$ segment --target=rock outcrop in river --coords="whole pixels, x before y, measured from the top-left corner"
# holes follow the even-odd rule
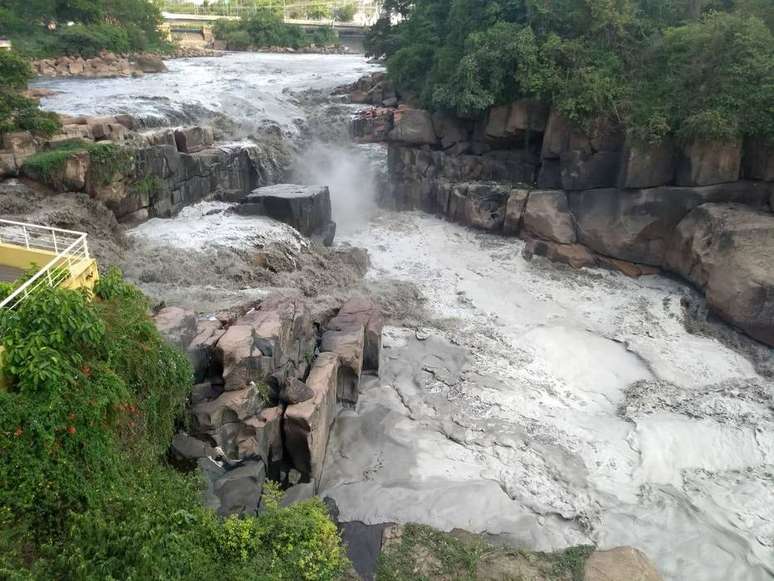
[[[391,188],[383,202],[398,209],[421,209],[470,226],[529,239],[527,251],[576,266],[602,266],[638,276],[654,267],[674,271],[705,291],[713,312],[762,342],[774,345],[774,270],[764,257],[774,256],[774,149],[760,142],[698,142],[680,146],[670,142],[642,144],[627,137],[623,128],[600,119],[588,132],[579,131],[557,113],[533,101],[520,101],[493,109],[480,121],[458,119],[407,107],[373,109],[357,117],[353,125],[353,136],[365,141],[388,141]],[[384,104],[376,97],[367,100],[361,95],[384,94],[385,80],[379,76],[352,86],[352,99]]]

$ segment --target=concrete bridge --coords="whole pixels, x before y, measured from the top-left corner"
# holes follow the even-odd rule
[[[163,28],[171,40],[175,40],[184,45],[193,46],[208,46],[213,40],[212,26],[219,20],[239,20],[240,16],[228,15],[161,12],[165,22]],[[362,50],[362,40],[366,30],[371,25],[367,21],[366,15],[358,16],[351,22],[341,22],[334,20],[310,20],[289,18],[285,9],[284,23],[298,25],[307,30],[312,30],[324,28],[333,28],[338,34],[343,44],[356,51]]]

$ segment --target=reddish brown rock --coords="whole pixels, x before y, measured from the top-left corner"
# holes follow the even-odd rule
[[[295,467],[306,481],[313,480],[317,485],[321,474],[330,428],[335,418],[337,394],[339,387],[340,370],[339,357],[334,353],[321,353],[315,361],[306,382],[314,394],[312,398],[304,402],[288,406],[285,413],[284,427],[285,443]]]
[[[361,325],[365,331],[364,342],[363,371],[378,371],[384,321],[380,307],[371,300],[364,297],[353,297],[342,306],[338,313],[327,325],[327,329],[335,331],[343,331],[349,329],[358,329]]]
[[[338,390],[338,400],[351,405],[357,404],[359,383],[363,364],[364,340],[365,334],[363,325],[359,324],[340,331],[329,330],[324,333],[322,338],[321,351],[334,353],[339,356],[341,365],[341,379]]]

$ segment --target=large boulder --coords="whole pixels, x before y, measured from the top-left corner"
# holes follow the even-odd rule
[[[145,73],[153,73],[166,72],[168,69],[160,56],[149,54],[140,54],[135,57],[134,61],[137,67],[140,70]]]
[[[563,244],[571,244],[576,242],[575,228],[572,215],[569,210],[567,196],[564,191],[552,190],[537,190],[530,192],[525,208],[523,225],[525,230],[536,237],[554,241]]]
[[[554,262],[566,264],[577,269],[584,267],[590,267],[598,265],[595,255],[585,246],[580,244],[560,244],[552,241],[530,238],[527,241],[523,250],[523,256],[529,260],[534,256],[543,256]]]
[[[195,126],[196,127],[179,128],[175,129],[174,134],[177,147],[180,152],[187,153],[195,153],[211,147],[214,141],[214,136],[212,128],[207,127]]]
[[[644,143],[629,139],[626,144],[623,151],[618,179],[618,187],[626,189],[634,189],[656,187],[670,184],[675,178],[676,152],[671,140],[667,139],[654,143]]]
[[[771,265],[774,254],[774,215],[733,204],[703,204],[692,210],[675,228],[665,258],[665,268],[680,274],[705,291],[709,307],[721,317],[764,343],[774,346],[774,270]]]
[[[490,231],[497,232],[502,230],[505,217],[506,205],[510,192],[510,187],[501,184],[491,183],[471,183],[468,188],[463,211],[465,224]]]
[[[394,126],[389,135],[390,140],[415,145],[433,145],[437,143],[437,139],[431,115],[428,111],[419,109],[398,109],[394,114]]]
[[[154,324],[161,335],[169,342],[185,350],[197,334],[197,321],[196,316],[193,311],[188,310],[178,307],[165,307],[157,312],[153,317]]]
[[[631,547],[617,547],[613,549],[602,551],[594,551],[587,560],[584,567],[583,581],[662,581],[662,578],[648,558],[640,551]]]
[[[363,367],[363,363],[365,336],[365,329],[362,323],[339,331],[333,330],[326,331],[323,335],[320,348],[321,352],[328,352],[338,354],[341,365],[341,380],[339,384],[337,397],[339,401],[349,405],[356,405],[359,394],[359,382]]]
[[[310,236],[323,232],[331,223],[331,208],[330,193],[327,186],[309,186],[290,184],[279,184],[255,189],[243,199],[241,204],[235,208],[236,213],[247,214],[253,213],[266,215],[290,225],[306,236]]]
[[[261,458],[267,467],[277,467],[283,456],[282,427],[282,408],[277,406],[262,409],[255,415],[241,420],[223,424],[213,435],[213,438],[227,457],[231,459]]]
[[[266,470],[262,461],[245,461],[236,467],[229,469],[208,458],[199,459],[199,465],[207,482],[207,490],[205,494],[205,502],[208,507],[216,511],[221,516],[253,514],[257,512],[261,499],[263,484],[266,477]]]
[[[369,298],[361,297],[353,297],[343,304],[337,315],[330,320],[326,326],[328,330],[341,331],[363,327],[365,332],[364,341],[364,350],[362,367],[363,371],[378,371],[380,358],[384,321],[380,307]]]
[[[303,402],[291,405],[286,408],[283,426],[286,448],[296,469],[301,473],[304,480],[318,483],[322,471],[330,428],[335,418],[336,413],[337,393],[340,380],[340,368],[338,356],[334,353],[321,353],[314,362],[306,383],[313,393],[313,397]]]
[[[677,170],[676,183],[681,186],[700,186],[733,182],[739,179],[741,167],[742,143],[741,139],[734,139],[721,141],[699,141],[693,142],[683,147],[682,154]]]
[[[262,400],[255,385],[236,391],[225,391],[216,399],[199,403],[191,407],[197,433],[204,434],[214,434],[226,424],[233,423],[240,423],[248,418],[257,414],[262,408]]]
[[[568,198],[577,229],[578,241],[601,254],[633,262],[657,266],[662,264],[666,248],[676,224],[693,208],[705,202],[740,202],[756,207],[762,207],[773,190],[774,185],[757,182],[738,182],[697,188],[663,187],[639,190],[599,189],[569,193]]]

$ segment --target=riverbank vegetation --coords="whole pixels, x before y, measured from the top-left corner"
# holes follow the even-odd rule
[[[385,5],[387,13],[369,32],[366,45],[371,56],[385,57],[390,77],[404,93],[415,95],[424,106],[466,117],[480,116],[488,107],[523,98],[543,100],[556,108],[567,118],[583,128],[602,115],[622,124],[643,140],[657,140],[668,135],[686,139],[755,136],[774,137],[774,34],[774,4],[768,0],[550,0],[415,0],[388,0]],[[400,15],[399,23],[392,24],[389,15]]]
[[[338,44],[338,34],[331,28],[321,28],[311,32],[306,32],[301,26],[284,23],[280,8],[260,10],[254,14],[236,21],[221,20],[216,22],[213,31],[216,38],[225,42],[229,50],[242,50],[272,47],[278,47],[298,49],[313,46],[328,46]]]
[[[56,132],[60,127],[59,118],[53,113],[42,111],[35,100],[25,97],[22,93],[27,87],[27,83],[32,77],[32,71],[27,60],[13,51],[0,51],[0,138],[4,133],[22,130],[29,131],[39,135],[50,135]]]
[[[278,490],[270,485],[259,517],[221,519],[202,505],[197,478],[176,471],[165,462],[166,449],[182,417],[193,374],[185,355],[163,341],[148,316],[148,305],[141,293],[113,271],[99,281],[92,301],[83,291],[43,289],[13,311],[0,311],[0,331],[6,351],[4,372],[13,378],[11,390],[0,393],[0,579],[193,579],[238,578],[257,580],[333,580],[346,565],[338,534],[320,500],[310,500],[280,509]]]
[[[31,58],[39,58],[66,54],[92,57],[103,49],[118,53],[165,50],[168,46],[157,30],[162,21],[160,10],[154,3],[143,0],[113,0],[106,2],[99,0],[42,0],[31,2],[20,0],[1,0],[0,5],[0,35],[9,37],[15,49]]]

